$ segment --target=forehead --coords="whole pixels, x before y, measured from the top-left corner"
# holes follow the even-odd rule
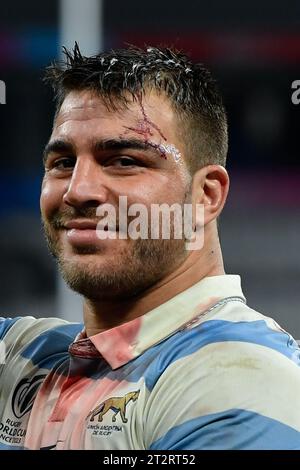
[[[176,137],[176,123],[175,114],[167,97],[151,92],[140,98],[133,99],[132,96],[128,97],[128,105],[125,107],[116,102],[116,109],[108,108],[102,98],[95,93],[86,90],[84,91],[73,91],[68,94],[62,104],[54,123],[53,134],[58,135],[73,133],[77,133],[89,135],[100,134],[121,133],[130,127],[134,129],[139,127],[144,120],[144,124],[151,123],[149,129],[151,137],[157,140],[161,135],[165,136],[166,140],[173,142]]]

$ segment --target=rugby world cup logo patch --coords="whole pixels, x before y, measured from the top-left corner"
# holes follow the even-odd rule
[[[32,409],[35,398],[39,388],[47,375],[41,374],[30,378],[25,378],[20,381],[15,390],[12,397],[12,409],[14,414],[16,418],[21,418],[28,412]]]

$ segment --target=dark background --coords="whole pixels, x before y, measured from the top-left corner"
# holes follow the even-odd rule
[[[299,135],[300,106],[291,104],[292,82],[300,78],[300,1],[284,1],[255,0],[243,3],[236,0],[200,2],[188,0],[184,2],[155,0],[150,2],[106,0],[104,4],[103,25],[103,37],[104,49],[121,47],[128,43],[139,45],[174,45],[185,50],[196,60],[203,62],[211,68],[218,80],[223,93],[228,112],[230,129],[230,146],[228,158],[228,169],[231,176],[231,192],[220,222],[220,234],[223,247],[226,272],[241,274],[245,293],[251,306],[276,319],[296,337],[300,339],[300,255],[299,244],[300,222],[300,188]],[[59,55],[59,14],[58,1],[45,2],[12,0],[0,2],[0,79],[6,82],[6,104],[0,106],[1,165],[0,184],[1,203],[0,208],[0,312],[7,316],[31,314],[36,316],[63,315],[57,308],[57,282],[56,267],[46,250],[40,228],[39,211],[39,195],[42,172],[41,155],[51,131],[53,111],[52,94],[42,83],[43,67]]]

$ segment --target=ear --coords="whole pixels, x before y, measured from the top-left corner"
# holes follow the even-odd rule
[[[197,204],[202,204],[204,209],[204,226],[218,217],[222,210],[226,201],[229,188],[229,177],[225,168],[220,165],[209,165],[202,168],[196,172],[193,178],[192,195],[193,207],[195,208]],[[201,222],[196,220],[197,225],[203,225],[203,221]]]

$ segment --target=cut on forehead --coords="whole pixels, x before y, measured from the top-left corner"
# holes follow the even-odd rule
[[[58,114],[55,118],[53,130],[58,127],[71,120],[79,120],[85,121],[91,119],[103,119],[104,126],[112,120],[116,127],[119,122],[120,127],[119,132],[127,132],[131,129],[150,127],[154,133],[158,132],[163,141],[166,141],[165,133],[169,133],[169,139],[173,140],[177,133],[178,124],[175,111],[172,107],[172,104],[166,96],[161,96],[154,90],[149,90],[143,95],[132,97],[127,97],[127,105],[125,106],[117,100],[112,108],[102,95],[90,90],[73,91],[68,94],[63,102]],[[163,131],[163,127],[168,130]]]
[[[174,144],[176,139],[177,131],[177,122],[174,115],[174,111],[171,107],[169,100],[165,97],[161,99],[156,92],[146,94],[144,97],[140,96],[135,99],[128,100],[127,108],[107,109],[107,105],[103,100],[102,96],[86,90],[84,91],[72,91],[66,96],[56,120],[53,131],[65,132],[58,130],[61,126],[71,121],[82,121],[95,120],[99,119],[99,122],[91,123],[91,127],[79,128],[80,132],[89,132],[101,131],[104,135],[111,132],[119,136],[123,134],[127,136],[132,133],[138,135],[147,140],[151,137],[156,138],[156,143],[168,142],[170,144]],[[68,126],[68,129],[76,130],[72,123],[72,127]]]

